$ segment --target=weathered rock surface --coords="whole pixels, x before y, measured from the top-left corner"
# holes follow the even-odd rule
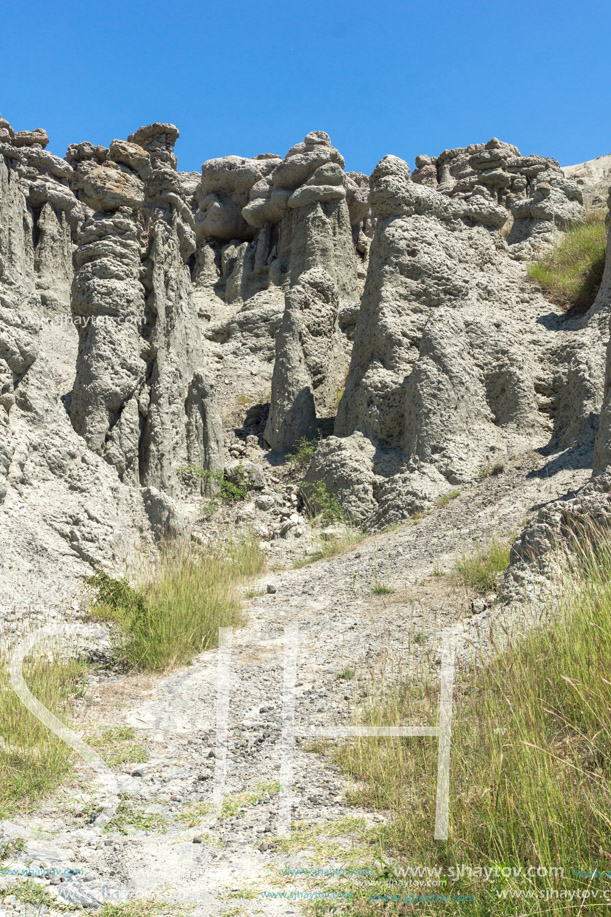
[[[180,530],[196,496],[183,479],[182,466],[224,469],[223,432],[215,391],[219,390],[235,462],[246,458],[259,468],[264,441],[276,451],[292,450],[301,437],[327,431],[350,363],[333,435],[322,440],[306,477],[324,481],[353,518],[375,530],[396,522],[524,449],[552,444],[590,454],[601,410],[611,297],[611,258],[597,301],[585,317],[560,317],[527,279],[521,263],[585,215],[582,201],[595,202],[606,173],[604,160],[561,170],[554,159],[522,155],[515,146],[495,140],[418,159],[415,174],[397,157],[385,157],[371,176],[344,171],[344,160],[325,132],[313,131],[284,156],[224,156],[204,163],[200,174],[178,172],[174,146],[179,130],[167,122],[148,125],[106,147],[85,142],[70,145],[64,160],[47,151],[48,137],[43,130],[17,132],[0,118],[0,493],[8,529],[25,532],[34,520],[46,558],[59,557],[67,544],[76,568],[121,553],[118,545]],[[234,400],[252,405],[256,445],[236,454],[240,431],[232,430]],[[596,469],[608,466],[611,423],[607,392],[596,445]],[[11,574],[28,582],[32,553]]]
[[[419,156],[416,160],[417,169],[411,177],[414,181],[453,197],[469,201],[479,198],[487,198],[507,209],[504,229],[512,257],[527,260],[552,241],[555,233],[584,218],[583,197],[578,184],[568,178],[566,170],[562,170],[556,160],[535,155],[522,156],[517,147],[494,138],[487,143],[447,150],[437,157]]]
[[[563,321],[555,316],[542,321],[550,307],[524,280],[521,267],[515,263],[506,229],[511,218],[501,194],[453,192],[465,172],[481,161],[496,166],[497,148],[480,147],[455,157],[464,172],[442,172],[446,191],[434,189],[432,172],[428,180],[412,181],[407,164],[395,157],[385,157],[371,176],[370,202],[376,223],[346,388],[339,406],[334,437],[321,445],[307,474],[309,480],[321,478],[359,522],[379,529],[427,506],[445,490],[466,483],[509,454],[556,439],[566,445],[591,441],[602,394],[601,358],[608,336],[609,309],[594,310],[580,322],[565,325],[564,338],[557,339]],[[503,144],[499,160],[514,162],[517,152]],[[579,346],[588,339],[586,352]]]
[[[579,164],[563,167],[562,170],[565,176],[579,187],[583,195],[584,204],[594,209],[606,209],[608,193],[611,186],[611,155],[606,155]]]
[[[333,414],[337,392],[345,374],[345,351],[338,322],[339,297],[334,282],[324,270],[314,268],[302,274],[298,283],[287,292],[283,322],[276,339],[276,356],[272,381],[270,412],[265,430],[264,437],[272,449],[283,452],[292,449],[302,437],[312,438],[317,432],[317,419]]]
[[[611,463],[611,342],[607,349],[603,400],[594,448],[593,465],[595,474],[607,468]],[[608,324],[611,311],[611,223],[608,216],[609,228],[604,274],[597,297],[591,311],[595,313],[599,322]],[[609,204],[611,209],[611,191],[609,197]]]
[[[25,606],[42,600],[48,605],[50,596],[60,606],[92,564],[120,562],[130,550],[146,548],[157,534],[169,534],[180,526],[178,511],[164,494],[126,488],[106,463],[91,451],[73,429],[59,397],[47,351],[44,319],[50,304],[39,287],[37,252],[43,237],[36,229],[41,220],[50,220],[50,211],[31,204],[30,188],[40,182],[52,187],[48,173],[23,181],[21,150],[37,149],[36,145],[22,146],[0,156],[0,596],[3,605]],[[58,250],[58,276],[66,265],[63,244]],[[59,182],[66,199],[72,193]],[[72,194],[73,211],[79,204]]]
[[[95,211],[82,228],[76,258],[78,269],[74,284],[73,311],[81,330],[71,417],[76,430],[85,438],[89,446],[115,467],[121,480],[134,484],[150,485],[177,496],[180,491],[179,468],[188,465],[219,469],[223,463],[222,433],[213,387],[205,373],[187,260],[195,251],[195,228],[191,212],[182,196],[172,148],[178,132],[172,125],[162,124],[139,129],[128,142],[112,141],[107,160],[89,171],[82,181],[82,198]]]
[[[260,302],[271,302],[269,294],[275,294],[276,309],[282,313],[285,291],[298,282],[301,275],[312,268],[322,268],[332,277],[342,301],[357,302],[362,287],[371,231],[367,177],[359,173],[345,173],[343,159],[323,131],[314,131],[291,149],[283,159],[270,153],[250,159],[232,156],[203,163],[201,185],[194,198],[197,203],[195,216],[198,238],[195,275],[196,289],[202,311],[211,315],[214,324],[205,333],[214,339],[233,337],[241,328],[232,321],[239,311],[258,309]]]

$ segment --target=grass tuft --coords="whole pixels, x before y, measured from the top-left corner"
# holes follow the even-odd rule
[[[191,547],[170,547],[163,554],[157,570],[136,590],[125,580],[117,580],[99,571],[89,580],[96,594],[92,609],[96,617],[117,624],[115,651],[120,662],[128,668],[143,671],[163,672],[188,663],[195,655],[218,644],[218,627],[241,624],[240,605],[237,586],[243,579],[255,575],[263,569],[265,557],[255,538],[248,537],[213,551],[200,552]]]
[[[4,817],[14,812],[29,812],[41,798],[56,788],[71,768],[71,749],[25,708],[10,684],[7,665],[0,667],[0,816]],[[87,667],[83,662],[65,659],[52,649],[44,655],[32,656],[26,660],[23,670],[27,686],[42,704],[65,722],[69,722],[69,713],[74,700],[84,692]]]
[[[603,276],[607,237],[607,228],[605,224],[604,213],[600,211],[591,211],[588,215],[586,221],[571,228],[561,240],[548,252],[527,267],[529,277],[540,284],[549,298],[558,305],[574,314],[580,314],[588,310],[595,299]]]
[[[505,570],[509,562],[512,537],[501,539],[496,536],[484,543],[479,543],[469,552],[465,551],[459,554],[456,559],[456,577],[458,581],[483,593],[489,592],[495,588],[498,576]]]

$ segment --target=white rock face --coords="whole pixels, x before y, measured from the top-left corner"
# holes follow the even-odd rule
[[[608,468],[611,463],[611,343],[607,350],[604,395],[599,424],[596,436],[593,464],[595,474]],[[601,313],[601,322],[608,321],[608,316],[611,311],[611,224],[608,235],[604,274],[597,298],[592,310]],[[611,192],[609,198],[609,205],[611,209]]]
[[[556,439],[566,444],[591,443],[602,394],[602,357],[608,336],[609,302],[602,299],[581,321],[562,325],[556,315],[543,322],[548,304],[527,282],[512,253],[515,244],[505,229],[515,216],[488,194],[449,195],[410,178],[408,165],[395,157],[385,157],[371,176],[370,202],[376,223],[348,378],[335,423],[335,436],[321,445],[307,474],[309,480],[322,479],[358,521],[372,528],[381,528],[423,508],[445,490],[471,480],[503,456]],[[532,226],[533,237],[540,238],[537,221]]]
[[[562,170],[565,176],[579,187],[583,195],[584,203],[591,208],[606,209],[609,189],[611,185],[611,155],[605,155],[579,164],[563,167]]]
[[[158,180],[151,209],[141,176],[149,173],[151,156],[142,147],[116,142],[111,149],[114,160],[100,162],[105,153],[81,149],[82,162],[90,164],[75,182],[80,201],[69,185],[75,173],[69,164],[44,151],[39,132],[19,136],[3,121],[0,166],[0,589],[3,604],[62,603],[80,591],[79,580],[96,564],[120,563],[133,551],[148,550],[159,536],[175,535],[184,528],[184,514],[171,498],[181,460],[209,466],[222,464],[222,434],[210,384],[198,368],[201,364],[193,312],[189,305],[190,279],[184,260],[185,231],[181,234],[172,201],[164,220],[153,217],[160,205]],[[56,385],[60,361],[76,360],[76,382],[72,398],[78,432],[71,424]],[[81,334],[78,358],[71,343],[76,328],[66,319],[71,303],[65,298],[72,281],[72,235],[79,241],[72,307]],[[144,248],[150,283],[143,285],[142,233],[149,240]],[[74,364],[63,368],[66,384],[74,374]]]
[[[478,144],[444,151],[439,157],[419,156],[416,161],[417,169],[412,176],[413,180],[455,198],[475,203],[477,199],[490,199],[508,210],[503,224],[511,256],[523,260],[529,260],[552,241],[558,230],[563,230],[584,218],[583,197],[579,184],[572,181],[566,169],[562,170],[556,160],[535,155],[522,156],[517,147],[494,138],[485,144]]]
[[[74,284],[73,313],[81,331],[71,412],[72,423],[91,448],[116,469],[121,480],[136,485],[154,486],[173,496],[180,496],[179,468],[190,464],[218,470],[223,466],[222,431],[212,384],[205,372],[187,260],[195,249],[194,219],[181,193],[172,150],[177,130],[170,125],[150,126],[133,134],[149,147],[114,141],[108,154],[114,159],[90,170],[82,181],[82,197],[95,211],[82,228],[75,257],[78,269]]]
[[[513,453],[551,445],[576,449],[589,462],[596,432],[595,467],[606,468],[611,461],[610,381],[603,399],[611,294],[611,256],[596,303],[584,317],[560,317],[526,277],[523,262],[585,216],[582,201],[597,202],[607,171],[606,159],[561,170],[555,160],[528,155],[499,140],[419,158],[415,174],[397,157],[386,156],[371,176],[345,171],[343,158],[323,131],[312,131],[285,155],[222,156],[204,163],[200,173],[178,173],[174,146],[179,130],[170,123],[152,123],[105,147],[86,142],[71,145],[64,160],[48,152],[45,131],[16,131],[0,118],[0,589],[26,603],[50,585],[60,601],[96,563],[117,563],[131,551],[152,549],[157,536],[182,532],[198,510],[200,493],[183,480],[182,466],[232,470],[224,461],[220,399],[234,462],[251,461],[259,489],[265,485],[263,450],[292,450],[301,438],[334,429],[321,443],[306,478],[325,482],[352,517],[373,530],[398,522]],[[256,426],[233,430],[236,403],[251,404]],[[285,515],[269,535],[302,536],[298,520]],[[245,524],[261,506],[244,508]]]

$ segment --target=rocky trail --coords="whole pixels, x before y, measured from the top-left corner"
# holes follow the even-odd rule
[[[101,784],[85,764],[79,765],[77,782],[66,786],[36,814],[4,824],[5,837],[22,840],[4,865],[16,869],[79,869],[78,875],[35,879],[57,899],[57,907],[31,906],[9,897],[3,903],[6,913],[56,914],[67,904],[96,909],[103,903],[157,898],[194,915],[299,914],[311,891],[341,889],[340,879],[286,876],[282,870],[370,866],[383,816],[346,805],[347,780],[327,756],[314,751],[308,732],[350,724],[373,681],[415,671],[434,672],[440,663],[439,633],[450,627],[458,637],[458,656],[485,634],[495,610],[473,602],[473,596],[449,578],[456,551],[491,534],[518,531],[526,513],[583,485],[590,472],[575,451],[549,457],[533,451],[508,464],[502,472],[464,487],[458,497],[413,523],[365,539],[340,555],[292,569],[269,571],[248,586],[245,626],[233,632],[231,646],[204,653],[189,666],[163,679],[106,676],[88,692],[88,735],[94,723],[100,728],[131,727],[150,757],[142,763],[114,766],[120,796],[116,817],[104,827],[94,820],[101,801]],[[292,832],[282,837],[281,781],[291,779],[286,766],[293,712],[296,737],[292,762]],[[220,815],[211,805],[227,768]],[[373,594],[380,583],[387,594]]]

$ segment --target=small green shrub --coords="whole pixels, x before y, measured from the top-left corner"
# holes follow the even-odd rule
[[[246,499],[251,486],[248,476],[244,468],[240,464],[230,472],[205,469],[199,466],[193,465],[189,466],[183,466],[180,470],[183,480],[192,485],[199,480],[205,481],[209,486],[210,491],[216,491],[218,499],[223,502],[229,504],[235,503]]]
[[[326,484],[322,481],[302,482],[300,486],[300,492],[305,504],[309,517],[323,524],[330,524],[334,522],[345,520],[345,514],[336,496],[328,491]]]
[[[488,542],[476,544],[473,550],[460,553],[456,559],[456,575],[459,581],[483,593],[488,592],[495,588],[497,577],[508,567],[511,545],[511,538],[503,539],[493,537]]]
[[[297,444],[296,450],[287,456],[287,461],[297,467],[300,471],[304,471],[310,465],[317,448],[320,441],[318,437],[310,438],[306,437],[302,437]]]
[[[576,314],[585,312],[594,302],[602,279],[605,261],[607,234],[603,211],[591,211],[588,215],[586,221],[569,229],[565,236],[548,252],[527,267],[529,277],[541,285],[549,298],[563,308]]]

